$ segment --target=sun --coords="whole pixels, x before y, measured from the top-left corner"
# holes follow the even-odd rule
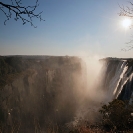
[[[122,19],[122,26],[126,29],[130,27],[132,23],[131,19],[127,18],[126,17],[123,21]]]

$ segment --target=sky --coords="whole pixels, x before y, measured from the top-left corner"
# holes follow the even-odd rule
[[[89,56],[110,57],[133,58],[133,50],[127,51],[122,51],[123,48],[127,48],[127,43],[132,39],[131,34],[133,29],[124,29],[121,24],[123,17],[119,16],[120,9],[119,5],[123,5],[126,6],[130,4],[125,0],[39,0],[39,6],[36,10],[36,13],[43,11],[42,18],[46,20],[39,22],[39,19],[33,19],[33,23],[38,27],[36,28],[33,27],[28,23],[23,26],[22,21],[15,21],[13,17],[4,25],[4,21],[6,18],[2,11],[0,11],[0,55],[52,55],[59,56],[57,55],[84,56]],[[22,0],[24,5],[34,5],[35,0],[30,1]],[[5,3],[9,3],[9,0],[0,0]]]

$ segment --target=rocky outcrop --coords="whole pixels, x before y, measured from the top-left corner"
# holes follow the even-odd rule
[[[86,86],[86,83],[84,74],[85,68],[82,68],[83,61],[79,58],[75,57],[51,57],[47,56],[43,58],[43,56],[15,56],[9,57],[0,57],[0,114],[1,128],[4,132],[8,132],[12,130],[19,131],[20,133],[27,132],[34,132],[34,130],[45,130],[51,125],[56,125],[57,123],[60,125],[69,121],[72,120],[75,114],[77,106],[79,103],[80,92],[84,90]]]

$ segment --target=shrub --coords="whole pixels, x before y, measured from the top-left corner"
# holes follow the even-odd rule
[[[102,124],[106,130],[109,129],[107,130],[122,131],[127,131],[131,129],[132,127],[133,129],[133,116],[132,118],[131,114],[133,111],[133,106],[128,104],[128,101],[124,101],[115,99],[116,100],[112,100],[114,101],[108,103],[108,105],[103,105],[99,112],[102,114]]]

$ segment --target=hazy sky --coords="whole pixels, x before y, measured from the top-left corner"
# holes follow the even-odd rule
[[[34,19],[33,23],[38,26],[35,28],[31,27],[30,24],[22,25],[21,21],[16,22],[13,18],[6,23],[6,27],[4,24],[5,16],[0,10],[0,55],[75,55],[102,56],[125,57],[133,57],[133,50],[127,52],[123,52],[120,50],[128,45],[125,43],[131,40],[131,30],[126,30],[122,27],[121,22],[123,18],[118,15],[120,9],[118,4],[123,5],[128,5],[128,2],[124,0],[39,0],[40,5],[35,12],[43,11],[42,17],[47,21],[41,23],[38,19]],[[27,4],[34,4],[33,0],[32,1],[22,0]],[[0,0],[6,3],[10,0]]]

